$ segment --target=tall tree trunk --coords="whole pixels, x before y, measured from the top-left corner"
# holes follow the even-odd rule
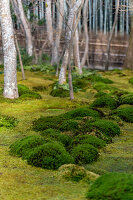
[[[110,46],[114,31],[115,31],[115,27],[117,23],[118,18],[119,6],[120,0],[117,0],[117,4],[115,12],[115,16],[113,26],[111,31],[109,37],[107,45],[107,55],[105,67],[105,71],[107,71],[109,67],[110,52]]]
[[[1,22],[2,34],[2,38],[4,57],[4,97],[6,98],[13,99],[18,98],[17,78],[16,63],[16,51],[14,39],[13,26],[11,17],[10,6],[9,0],[0,0],[0,12]]]
[[[19,8],[18,9],[18,10],[21,22],[23,26],[25,32],[26,42],[26,49],[29,56],[33,56],[33,44],[31,30],[30,25],[26,18],[23,7],[22,2],[21,0],[13,0],[14,5]]]
[[[46,13],[45,11],[46,17],[46,23],[47,29],[47,33],[49,45],[51,48],[53,44],[53,32],[52,21],[51,6],[51,0],[45,0],[46,8]]]
[[[83,12],[83,24],[84,28],[85,42],[85,49],[84,54],[82,58],[81,64],[81,68],[82,68],[85,66],[86,60],[88,64],[89,62],[89,57],[88,59],[89,55],[88,57],[89,49],[89,40],[88,25],[88,6],[89,0],[85,0],[85,2]]]
[[[74,54],[74,59],[75,65],[78,69],[79,74],[82,74],[82,71],[80,59],[79,46],[79,37],[78,28],[77,28],[74,35],[73,40],[74,48],[73,49],[74,51],[73,56]]]
[[[65,48],[65,52],[63,60],[61,67],[60,73],[59,76],[59,84],[62,84],[66,82],[66,72],[68,63],[69,53],[70,44],[72,35],[74,20],[75,17],[78,12],[78,11],[82,4],[84,0],[78,0],[78,2],[77,0],[73,6],[69,8],[69,15],[66,29],[65,44],[66,45]]]
[[[56,30],[56,37],[54,43],[53,41],[52,50],[52,58],[51,63],[52,65],[56,65],[58,64],[59,54],[60,41],[61,37],[63,23],[64,11],[64,0],[59,0],[59,7],[57,3],[56,4],[58,12],[58,22]]]

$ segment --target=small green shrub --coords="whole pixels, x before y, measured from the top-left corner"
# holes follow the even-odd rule
[[[73,159],[65,149],[62,145],[56,142],[51,142],[44,144],[34,149],[29,155],[27,159],[28,164],[38,167],[49,169],[58,169],[61,165],[66,164],[73,163]]]
[[[129,83],[133,84],[133,79],[132,77],[129,81]]]
[[[97,160],[98,156],[99,156],[98,151],[95,147],[90,144],[79,144],[78,146],[74,147],[72,151],[72,155],[75,161],[75,163],[80,164],[87,164],[92,162],[96,160]]]
[[[90,109],[87,107],[81,107],[83,108],[78,108],[70,111],[64,114],[63,117],[66,119],[71,119],[79,117],[83,118],[81,117],[91,116],[89,117],[99,118],[100,117],[100,113],[97,111]]]
[[[36,147],[45,143],[47,141],[43,140],[43,138],[39,136],[34,136],[34,135],[32,136],[28,136],[22,139],[17,141],[10,145],[10,153],[13,155],[21,157],[22,156],[23,158],[27,158],[26,157],[29,153],[32,150]]]
[[[133,94],[130,94],[126,95],[122,95],[120,99],[120,103],[123,104],[128,104],[133,105]]]
[[[84,169],[86,168],[73,164],[64,164],[66,165],[62,165],[58,170],[59,174],[58,172],[58,176],[60,176],[68,181],[74,181],[78,182],[83,179],[87,176],[87,170]]]
[[[126,107],[124,108],[119,108],[115,111],[111,113],[113,114],[117,114],[122,120],[126,122],[133,123],[133,108],[131,107]]]
[[[5,115],[0,115],[0,127],[11,128],[15,127],[16,126],[18,122],[16,118],[7,116]]]
[[[118,105],[118,101],[111,97],[112,96],[106,95],[104,96],[102,96],[96,99],[91,105],[91,107],[107,107],[111,109],[115,109]]]
[[[63,121],[63,123],[59,126],[61,127],[59,127],[61,131],[71,131],[75,130],[79,128],[78,123],[77,121],[70,119],[72,120],[67,120]]]
[[[90,129],[94,130],[93,129],[95,128],[102,132],[104,134],[110,137],[114,137],[116,135],[120,135],[120,127],[112,121],[108,120],[97,120],[94,122],[87,125],[91,128]]]
[[[73,140],[73,144],[74,146],[80,144],[90,144],[97,148],[102,148],[106,146],[106,142],[100,139],[95,136],[89,135],[80,135],[76,136]]]
[[[118,173],[114,172],[116,173],[109,173],[99,177],[94,183],[91,187],[88,193],[87,192],[87,197],[88,199],[103,200],[109,199],[110,200],[132,200],[133,198],[133,174],[123,173]]]

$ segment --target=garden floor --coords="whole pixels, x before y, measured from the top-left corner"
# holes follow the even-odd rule
[[[32,121],[42,116],[48,116],[61,114],[71,109],[84,105],[89,104],[93,101],[95,92],[94,89],[90,88],[84,92],[80,92],[76,93],[74,102],[72,102],[67,98],[57,98],[49,95],[51,86],[57,78],[52,75],[45,74],[38,72],[31,72],[27,71],[26,74],[27,80],[22,80],[20,71],[18,74],[18,83],[23,84],[32,89],[32,87],[42,85],[49,89],[39,93],[44,97],[39,100],[6,100],[0,96],[0,114],[11,116],[13,116],[18,119],[19,123],[16,127],[12,129],[0,128],[0,200],[33,200],[31,199],[39,200],[86,200],[85,195],[89,188],[89,184],[82,182],[76,183],[69,181],[60,180],[57,176],[57,171],[47,170],[42,169],[30,166],[22,159],[9,155],[9,148],[10,144],[17,140],[29,135],[38,134],[32,130]],[[102,174],[106,172],[133,172],[133,124],[125,123],[123,127],[121,127],[122,131],[121,136],[114,138],[112,144],[107,145],[107,147],[100,152],[101,155],[98,161],[86,166],[85,167],[89,170],[99,174]],[[120,89],[127,90],[133,93],[133,85],[127,82],[133,76],[133,72],[126,70],[121,73],[113,72],[109,72],[105,73],[105,77],[111,78],[114,82],[114,86]],[[3,87],[3,75],[0,75],[0,86]]]

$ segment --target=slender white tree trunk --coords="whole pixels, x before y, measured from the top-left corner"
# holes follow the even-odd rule
[[[58,64],[59,54],[60,41],[61,37],[63,23],[64,11],[64,0],[59,0],[59,7],[57,3],[56,6],[57,4],[58,16],[58,24],[56,30],[56,37],[54,43],[53,41],[52,50],[52,58],[51,63],[52,65],[56,64],[56,65]]]
[[[17,78],[16,63],[16,51],[15,44],[14,40],[13,27],[10,10],[10,5],[9,0],[0,0],[0,14],[1,22],[2,34],[2,38],[4,57],[4,97],[7,98],[11,99],[18,98]]]
[[[46,14],[45,12],[46,16],[46,19],[47,33],[49,44],[52,48],[53,42],[53,32],[52,21],[51,6],[51,0],[45,0],[46,6]]]
[[[82,58],[81,64],[81,68],[82,68],[86,65],[85,64],[87,60],[89,64],[89,57],[88,59],[89,55],[88,57],[89,49],[89,41],[88,26],[88,6],[89,0],[85,0],[85,2],[83,12],[83,23],[84,29],[85,43],[85,47],[84,54]]]
[[[14,5],[18,7],[18,10],[21,22],[23,26],[25,32],[26,42],[26,49],[29,56],[33,56],[33,44],[31,30],[30,25],[26,18],[23,7],[22,2],[21,0],[13,0]]]
[[[68,63],[69,53],[70,44],[73,31],[74,19],[76,15],[77,14],[79,9],[82,4],[82,2],[85,0],[79,0],[77,1],[76,1],[74,5],[70,8],[69,9],[69,15],[66,29],[65,44],[66,42],[65,46],[66,44],[65,49],[65,53],[63,58],[63,62],[62,63],[60,72],[59,77],[59,84],[64,84],[66,81],[66,72]]]
[[[73,40],[74,39],[73,43],[74,41],[74,49],[73,47],[74,51],[74,59],[75,65],[78,69],[79,74],[82,74],[82,70],[80,60],[79,45],[79,36],[78,29],[76,29],[74,36]]]

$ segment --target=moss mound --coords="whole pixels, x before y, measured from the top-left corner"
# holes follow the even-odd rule
[[[41,86],[34,86],[33,89],[34,91],[38,91],[42,92],[47,90],[48,89],[44,86],[40,85]]]
[[[34,135],[32,136],[28,136],[22,139],[17,141],[10,146],[10,153],[13,155],[21,157],[22,156],[23,158],[27,158],[26,157],[30,152],[32,150],[36,147],[45,143],[45,142],[42,137],[38,136],[34,136]]]
[[[100,139],[95,136],[89,135],[80,135],[76,136],[73,140],[73,144],[74,146],[80,144],[90,144],[97,148],[102,148],[106,146],[106,142]]]
[[[44,144],[34,149],[29,155],[27,159],[28,164],[38,167],[49,169],[58,169],[61,165],[66,164],[73,163],[73,159],[65,149],[62,145],[56,142],[51,142]]]
[[[119,108],[111,114],[117,114],[122,120],[126,122],[133,123],[133,108],[131,107],[127,107],[123,108]]]
[[[129,83],[133,84],[133,79],[132,77],[129,81]]]
[[[112,121],[108,120],[97,120],[94,122],[87,125],[92,129],[92,130],[96,128],[97,129],[107,136],[112,137],[117,136],[115,135],[120,135],[120,127]]]
[[[61,132],[59,130],[51,128],[47,129],[42,132],[41,131],[41,135],[45,137],[46,136],[47,137],[48,136],[53,137],[57,137]]]
[[[61,97],[62,98],[69,97],[69,91],[62,88],[56,88],[58,89],[53,89],[50,94],[51,96],[56,97]]]
[[[91,109],[87,107],[81,107],[83,108],[78,108],[70,111],[64,114],[63,117],[66,119],[80,118],[88,116],[96,118],[99,118],[100,117],[100,113],[98,111]]]
[[[77,146],[73,148],[72,153],[72,155],[76,164],[87,164],[92,162],[96,160],[97,160],[98,156],[99,156],[98,151],[95,147],[90,144],[81,144],[77,145]]]
[[[92,87],[99,92],[100,91],[109,90],[110,92],[111,88],[111,87],[104,83],[101,82],[97,83]]]
[[[63,118],[59,116],[54,116],[52,117],[41,117],[38,119],[34,121],[33,122],[33,130],[38,131],[43,131],[50,128],[55,129],[59,129],[59,127],[63,121]]]
[[[123,104],[128,104],[133,105],[133,94],[130,94],[126,95],[122,95],[120,99],[120,103]]]
[[[26,86],[19,84],[18,87],[18,91],[20,98],[25,99],[41,99],[42,98],[41,95],[33,91],[32,91]]]
[[[101,97],[106,95],[108,94],[102,91],[100,91],[96,93],[94,97],[96,98]]]
[[[112,97],[108,95],[103,95],[105,96],[102,96],[96,99],[91,105],[91,107],[107,107],[111,109],[115,109],[118,105],[118,101],[113,98]]]
[[[80,78],[76,79],[73,81],[73,86],[74,88],[83,89],[87,87],[88,85],[89,87],[89,82],[87,80]]]
[[[15,127],[16,126],[18,122],[16,118],[7,116],[5,115],[1,115],[0,118],[0,127],[11,128]]]
[[[91,187],[87,195],[88,200],[89,199],[102,200],[108,199],[113,200],[132,200],[133,198],[133,176],[132,174],[116,173],[108,173],[98,178]]]
[[[86,168],[79,166],[78,166],[74,164],[64,164],[66,165],[62,165],[58,170],[59,174],[58,172],[58,176],[60,176],[65,179],[69,181],[74,181],[78,182],[87,176],[87,170],[84,169]]]
[[[75,130],[79,128],[78,123],[78,122],[72,119],[70,120],[65,120],[61,125],[59,128],[61,131],[71,131]]]
[[[99,82],[107,84],[112,84],[113,82],[113,81],[107,78],[105,78],[98,74],[94,74],[89,76],[88,75],[88,80],[92,81],[93,82]]]
[[[20,97],[22,95],[30,92],[30,90],[27,86],[20,84],[18,84],[18,92]]]

